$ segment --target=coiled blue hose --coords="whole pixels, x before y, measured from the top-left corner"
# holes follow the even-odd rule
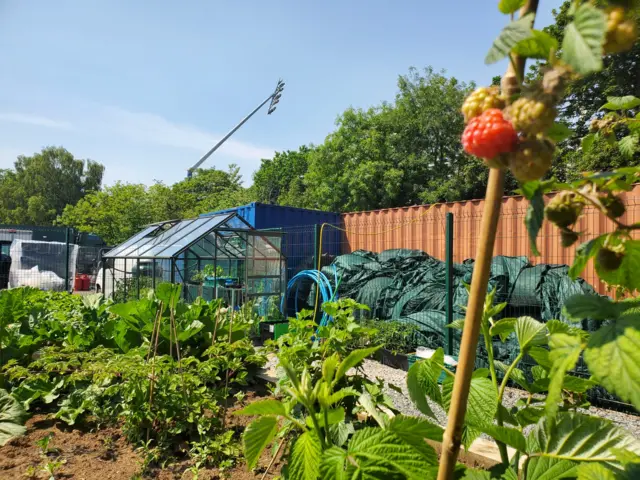
[[[298,311],[298,293],[300,285],[304,279],[309,279],[314,282],[319,290],[322,299],[322,303],[333,301],[337,298],[337,291],[334,290],[329,280],[324,273],[314,269],[301,271],[289,280],[284,296],[282,297],[280,309],[282,314],[286,316],[286,302],[294,286],[295,286],[295,306],[296,314]],[[326,326],[331,322],[332,318],[324,312],[320,321],[320,326]],[[337,285],[337,268],[333,266],[335,285]]]

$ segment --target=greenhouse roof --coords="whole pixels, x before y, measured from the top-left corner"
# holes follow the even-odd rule
[[[184,220],[171,220],[150,225],[140,232],[106,253],[102,258],[149,258],[168,259],[176,256],[211,233],[217,230],[254,230],[251,226],[236,214],[226,214]]]

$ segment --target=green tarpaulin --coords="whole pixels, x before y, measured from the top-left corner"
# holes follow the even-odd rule
[[[416,324],[420,328],[424,345],[434,348],[444,345],[446,317],[445,263],[419,250],[393,249],[378,253],[359,251],[336,257],[332,264],[323,268],[323,272],[333,283],[338,277],[340,297],[348,297],[370,306],[370,318],[400,320]],[[568,267],[564,265],[531,265],[526,257],[497,256],[492,261],[489,288],[498,290],[495,299],[497,303],[506,302],[507,306],[502,315],[508,317],[527,315],[546,321],[552,319],[566,320],[561,312],[565,299],[576,293],[596,294],[593,288],[582,279],[574,281],[568,277]],[[463,317],[468,298],[465,283],[470,285],[474,264],[472,259],[453,266],[453,287],[454,319]],[[498,341],[495,346],[499,359],[506,361],[513,357],[518,350],[510,343],[503,344]],[[304,292],[309,307],[315,304],[315,289],[311,288]],[[457,330],[454,336],[459,341],[460,336]]]

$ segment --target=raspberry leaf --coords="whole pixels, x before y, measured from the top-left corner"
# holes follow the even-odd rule
[[[557,40],[546,32],[537,30],[532,30],[532,36],[519,42],[513,47],[512,52],[527,58],[533,58],[546,60],[550,57],[551,53],[558,50],[559,45]]]
[[[640,315],[628,314],[601,328],[591,336],[584,354],[584,358],[594,378],[598,381],[609,391],[619,396],[622,400],[631,402],[636,409],[640,409],[640,361]]]
[[[602,11],[586,3],[579,6],[576,10],[574,20],[566,26],[562,47],[562,60],[572,67],[575,72],[583,75],[600,70],[602,66],[602,51],[606,29],[606,16]]]
[[[536,256],[540,255],[536,242],[537,237],[542,227],[544,219],[544,209],[543,190],[540,183],[536,182],[537,184],[535,189],[531,195],[526,197],[530,200],[525,217],[525,223],[529,235],[530,245],[533,254]],[[524,185],[522,190],[526,191]]]
[[[524,4],[526,0],[500,0],[498,7],[501,13],[509,15],[514,13],[518,11]]]
[[[253,421],[245,430],[243,436],[243,443],[245,455],[249,468],[254,468],[258,461],[262,452],[275,436],[278,430],[278,419],[273,416],[264,416]]]
[[[521,351],[527,351],[532,346],[540,346],[546,344],[547,330],[545,324],[527,316],[517,318],[515,325],[515,332]]]
[[[614,472],[603,465],[598,463],[583,463],[578,466],[577,471],[577,480],[616,480],[616,476]]]
[[[320,442],[315,431],[310,430],[299,436],[295,442],[292,449],[289,465],[289,470],[292,478],[304,480],[314,480],[318,478],[318,474],[322,453]]]
[[[324,452],[320,468],[320,479],[385,478],[435,478],[430,469],[433,464],[435,455],[427,456],[422,452],[414,448],[409,448],[406,442],[390,430],[368,427],[357,431],[353,436],[346,451],[336,447],[332,447]]]
[[[634,155],[638,148],[638,137],[630,135],[622,138],[618,143],[618,146],[621,153],[628,158],[632,159]]]
[[[485,59],[485,64],[492,64],[508,56],[515,45],[524,40],[530,38],[533,34],[531,29],[535,16],[531,13],[507,25],[501,32],[494,42]]]
[[[543,457],[579,462],[607,462],[613,467],[620,467],[618,461],[614,453],[615,449],[625,449],[635,453],[640,452],[640,442],[622,428],[617,426],[608,420],[579,413],[561,412],[554,418],[543,417],[534,428],[527,439],[527,449],[532,459]],[[553,476],[548,478],[561,478]],[[528,474],[527,479],[531,478]]]
[[[546,407],[547,413],[551,416],[556,415],[558,408],[558,404],[562,399],[562,390],[565,377],[567,372],[574,368],[579,358],[584,346],[580,337],[560,333],[552,335],[549,340],[550,349],[549,358],[552,362],[552,367],[549,376],[548,394],[546,400]]]
[[[489,378],[477,377],[472,377],[470,385],[469,396],[467,406],[466,421],[476,426],[492,423],[498,408],[497,392]],[[443,404],[446,410],[449,410],[453,391],[454,377],[448,375],[443,382],[442,387]],[[467,440],[472,440],[469,436]],[[473,430],[477,429],[471,427]]]
[[[611,96],[607,97],[607,103],[601,107],[601,109],[614,110],[614,111],[621,110],[628,110],[640,106],[640,99],[634,96],[630,95],[629,96],[617,97]]]
[[[563,314],[571,320],[578,322],[585,319],[606,320],[615,319],[625,310],[637,306],[637,304],[628,302],[619,303],[613,302],[610,298],[591,295],[576,294],[568,298],[565,302],[563,309]]]
[[[566,125],[558,122],[555,122],[547,132],[547,136],[556,143],[562,142],[568,138],[573,134],[572,130]]]
[[[601,235],[582,244],[577,248],[573,263],[568,272],[569,277],[573,280],[576,280],[582,272],[590,259],[596,255],[604,242],[607,235]]]

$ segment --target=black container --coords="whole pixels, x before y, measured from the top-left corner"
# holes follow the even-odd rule
[[[12,261],[10,255],[0,254],[0,289],[4,289],[8,288],[9,275],[11,263]]]
[[[275,340],[288,331],[288,321],[271,321],[269,322],[261,322],[259,331],[260,333],[259,340],[260,344],[264,344],[267,340]]]
[[[408,372],[409,366],[409,359],[408,355],[400,353],[395,354],[388,350],[383,348],[379,350],[379,361],[384,365],[394,368],[403,370]]]

